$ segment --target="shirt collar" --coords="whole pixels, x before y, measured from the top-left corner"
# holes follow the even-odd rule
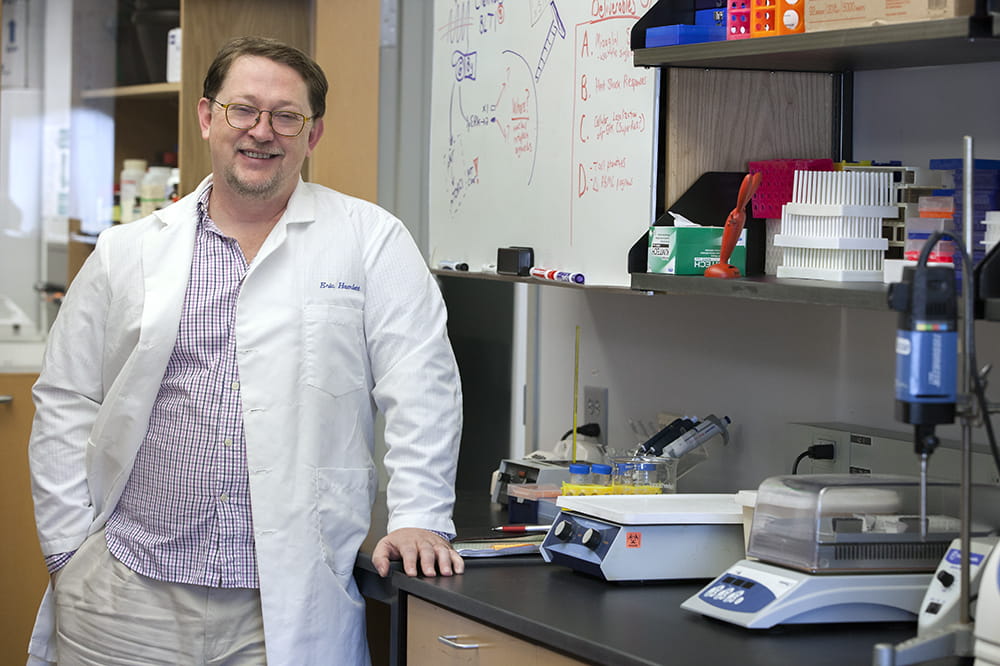
[[[210,231],[224,238],[227,237],[217,226],[210,216],[208,210],[209,201],[213,185],[210,182],[201,193],[196,203],[198,225],[199,229]]]

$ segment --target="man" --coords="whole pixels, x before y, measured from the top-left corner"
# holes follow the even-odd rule
[[[303,53],[273,40],[242,38],[224,46],[209,69],[198,109],[201,130],[210,147],[213,172],[190,196],[142,220],[107,230],[74,282],[52,330],[42,372],[34,390],[36,409],[30,452],[38,533],[52,576],[29,652],[39,659],[75,664],[257,664],[341,664],[367,663],[363,603],[353,580],[354,558],[366,534],[377,484],[373,454],[373,410],[384,412],[390,530],[371,555],[376,569],[385,577],[391,559],[401,559],[407,575],[461,574],[464,565],[449,543],[456,457],[461,424],[461,392],[438,288],[402,223],[374,205],[302,181],[298,173],[323,133],[326,81],[321,69]]]

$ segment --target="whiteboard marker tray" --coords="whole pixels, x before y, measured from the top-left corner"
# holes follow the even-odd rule
[[[694,494],[561,496],[557,498],[557,507],[623,525],[692,524],[725,524],[742,522],[742,506],[736,502],[736,494]]]

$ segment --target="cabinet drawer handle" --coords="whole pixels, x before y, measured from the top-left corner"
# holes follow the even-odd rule
[[[0,395],[0,404],[5,404],[14,402],[13,401],[13,396],[9,395]]]
[[[457,635],[440,635],[436,638],[441,642],[450,647],[458,649],[477,649],[482,646],[477,643],[460,643],[456,641],[461,637]]]

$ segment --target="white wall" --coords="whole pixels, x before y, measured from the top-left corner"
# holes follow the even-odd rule
[[[1000,115],[1000,62],[991,62],[949,67],[928,67],[856,73],[855,80],[854,159],[899,159],[905,162],[926,167],[928,158],[962,157],[962,136],[968,134],[974,137],[976,157],[1000,159],[1000,131],[997,120]]]
[[[712,458],[681,481],[681,490],[726,491],[756,487],[764,477],[789,472],[794,459],[810,442],[791,441],[788,423],[839,421],[905,432],[910,428],[893,420],[895,313],[824,306],[758,302],[717,297],[636,296],[591,292],[539,287],[539,442],[548,449],[572,424],[572,392],[575,325],[581,325],[580,384],[609,388],[609,445],[624,449],[637,443],[629,421],[655,421],[657,413],[729,415],[735,425],[730,448],[712,447]],[[978,324],[979,360],[1000,359],[1000,324],[989,322]],[[938,429],[941,436],[959,440],[960,431],[955,426]]]

